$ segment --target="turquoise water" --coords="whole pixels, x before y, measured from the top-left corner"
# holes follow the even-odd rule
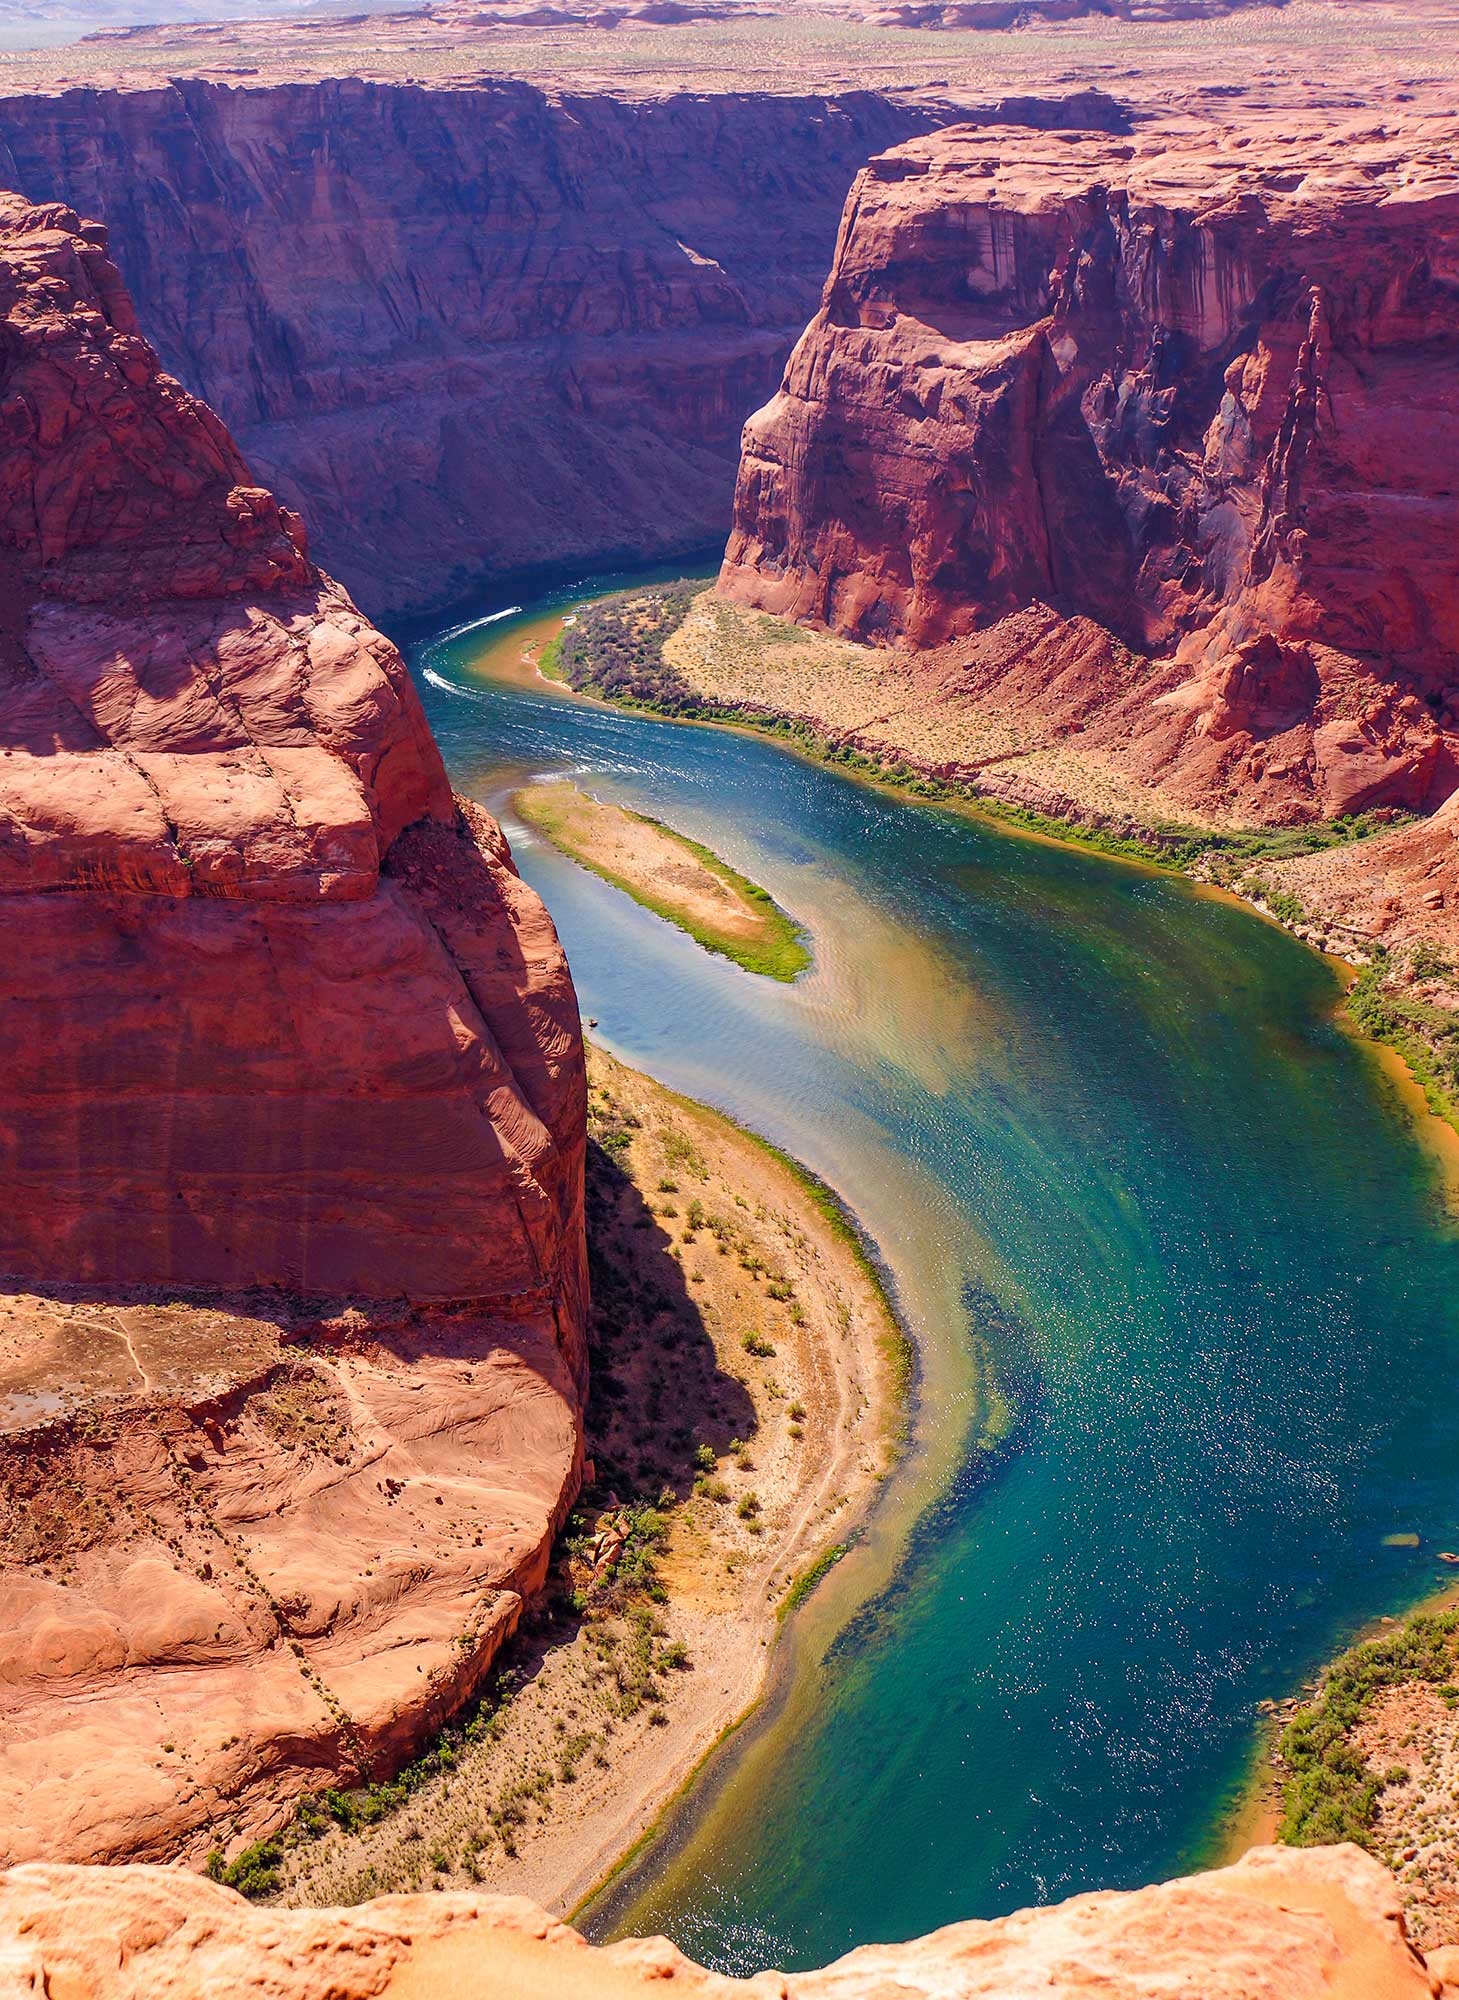
[[[844,1193],[882,1246],[929,1359],[919,1430],[927,1468],[948,1467],[891,1580],[841,1633],[802,1647],[789,1721],[772,1722],[648,1871],[614,1900],[612,1924],[665,1929],[696,1957],[727,1970],[814,1964],[850,1947],[1093,1887],[1135,1885],[1199,1861],[1253,1751],[1256,1702],[1289,1692],[1364,1621],[1409,1604],[1439,1580],[1435,1551],[1459,1544],[1459,1244],[1434,1168],[1372,1057],[1333,1024],[1338,983],[1326,964],[1247,912],[1167,878],[886,797],[756,739],[591,709],[550,693],[473,681],[471,666],[498,625],[441,639],[416,652],[429,709],[458,786],[504,811],[521,866],[556,916],[587,1012],[617,1053],[742,1118],[806,1160]],[[513,826],[505,795],[528,775],[562,771],[711,845],[810,926],[816,967],[789,989],[721,962]],[[992,1463],[971,1444],[985,1413],[967,1360],[982,1340],[1018,1407],[1016,1433]]]

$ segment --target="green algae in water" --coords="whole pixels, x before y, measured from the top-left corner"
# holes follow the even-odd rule
[[[1374,1060],[1333,1021],[1340,990],[1331,967],[1249,913],[1170,878],[893,799],[762,742],[470,683],[467,640],[432,652],[431,710],[458,784],[491,798],[517,775],[567,767],[628,807],[670,819],[807,918],[817,967],[794,989],[740,979],[547,852],[523,857],[561,928],[584,1005],[617,1050],[679,1088],[717,1103],[799,1156],[844,1194],[890,1261],[938,1379],[964,1386],[925,1397],[918,1429],[951,1471],[885,1591],[801,1666],[786,1707],[759,1727],[667,1849],[616,1890],[595,1928],[665,1929],[695,1956],[730,1971],[818,1963],[853,1945],[1097,1888],[1159,1879],[1208,1858],[1216,1814],[1248,1768],[1258,1700],[1287,1694],[1369,1620],[1417,1601],[1437,1579],[1433,1551],[1459,1545],[1459,1245],[1435,1172]],[[984,1342],[1009,1400],[1004,1422],[967,1388]],[[853,1551],[790,1624],[815,1621],[857,1562]]]

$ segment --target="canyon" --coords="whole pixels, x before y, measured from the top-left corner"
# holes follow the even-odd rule
[[[1442,357],[1453,336],[1450,100],[1434,61],[1453,25],[1443,0],[1301,13],[1324,65],[1299,77],[1267,9],[1245,9],[1201,54],[1196,91],[1187,31],[1109,22],[1091,42],[1073,22],[996,35],[943,29],[934,58],[913,35],[790,15],[612,33],[444,6],[369,24],[317,20],[105,35],[45,60],[0,106],[0,181],[99,217],[164,364],[218,410],[267,484],[308,517],[320,554],[374,616],[423,613],[464,597],[478,578],[702,551],[721,536],[752,411],[723,592],[889,648],[891,728],[790,687],[784,703],[881,753],[937,736],[945,766],[1015,804],[1109,824],[1285,824],[1389,808],[1431,814],[1454,786],[1452,619],[1442,541],[1453,444]],[[1281,863],[1282,886],[1328,922],[1367,934],[1444,936],[1453,843],[1431,821],[1370,855]],[[848,186],[871,154],[849,229],[833,248]],[[1379,231],[1387,292],[1362,268]],[[945,456],[967,490],[937,495]],[[984,260],[961,294],[963,253]],[[887,479],[880,508],[859,484]]]
[[[1276,7],[1242,7],[1221,25],[1229,40],[1199,45],[1200,89],[1189,91],[1196,22],[1075,20],[1009,31],[896,29],[810,10],[732,9],[729,16],[626,31],[523,18],[514,28],[475,4],[334,21],[319,17],[129,31],[10,61],[0,105],[0,184],[99,218],[163,365],[219,412],[262,479],[308,520],[319,556],[375,618],[435,613],[481,581],[568,564],[602,567],[723,546],[745,418],[775,390],[791,348],[816,310],[849,184],[870,155],[960,120],[1123,131],[1146,110],[1188,106],[1200,124],[1224,107],[1350,105],[1379,59],[1420,103],[1441,86],[1434,66],[1453,24],[1450,0],[1409,0],[1361,15],[1365,46],[1352,7],[1322,8],[1302,31],[1322,52],[1313,78],[1295,77]]]
[[[817,73],[752,88],[664,78],[685,31],[761,35],[762,9],[688,8],[549,21],[552,76],[484,72],[494,39],[534,25],[519,9],[445,6],[378,31],[380,75],[332,74],[359,44],[359,24],[267,25],[277,71],[182,29],[96,38],[99,81],[16,90],[0,108],[0,495],[0,1037],[0,1722],[0,1917],[0,1978],[23,1992],[475,1992],[485,1965],[541,1994],[634,1991],[668,1978],[706,1994],[1122,1992],[1137,2000],[1181,1977],[1211,2000],[1459,1991],[1409,1944],[1390,1878],[1354,1850],[1257,1854],[1229,1873],[962,1927],[813,1973],[722,1979],[655,1942],[591,1961],[576,1936],[529,1907],[458,1895],[392,1899],[351,1913],[258,1911],[185,1871],[54,1865],[232,1853],[326,1785],[383,1778],[476,1690],[531,1599],[584,1474],[586,1087],[577,1000],[557,934],[488,813],[453,792],[400,653],[369,620],[437,612],[487,577],[693,553],[733,529],[719,583],[685,631],[736,651],[714,694],[1027,809],[1148,831],[1300,826],[1377,813],[1377,837],[1270,864],[1271,879],[1362,941],[1459,946],[1459,607],[1453,566],[1459,321],[1459,123],[1429,74],[1377,109],[1352,101],[1360,71],[1272,88],[1227,51],[1191,93],[1156,62],[1146,78],[1043,57],[1048,86],[959,54],[958,32],[999,33],[1004,7],[817,9]],[[933,25],[953,49],[908,79],[827,38]],[[626,82],[588,67],[642,31],[655,50]],[[1215,9],[1132,5],[1110,31]]]
[[[937,121],[939,111],[862,91],[756,98],[691,95],[637,102],[600,91],[552,92],[512,78],[456,90],[332,79],[249,89],[200,79],[133,91],[8,98],[0,107],[0,182],[106,219],[112,250],[166,366],[218,411],[264,479],[305,514],[322,555],[374,616],[441,607],[489,573],[696,551],[723,539],[744,416],[770,392],[819,291],[846,188],[865,156]]]
[[[0,1531],[4,1545],[1,1787],[5,1856],[189,1855],[274,1821],[321,1778],[386,1768],[472,1689],[514,1624],[581,1478],[585,1380],[584,1069],[574,990],[552,925],[481,809],[454,797],[401,657],[308,557],[304,527],[252,474],[216,417],[159,369],[96,224],[7,195],[0,205],[0,303],[4,332],[0,505],[4,576],[0,1007],[5,1045],[0,1105]]]

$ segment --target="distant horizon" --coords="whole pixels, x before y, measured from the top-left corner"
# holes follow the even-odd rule
[[[258,19],[420,11],[428,0],[0,0],[0,50],[22,51],[64,47],[102,30],[135,27],[223,24]]]

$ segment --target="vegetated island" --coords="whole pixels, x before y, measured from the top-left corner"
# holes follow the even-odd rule
[[[592,1286],[587,1481],[556,1551],[546,1590],[528,1610],[486,1693],[398,1778],[311,1799],[287,1830],[213,1870],[249,1893],[298,1906],[357,1902],[391,1890],[475,1887],[529,1895],[558,1912],[577,1907],[639,1842],[710,1751],[756,1702],[779,1624],[844,1555],[899,1446],[911,1352],[864,1244],[830,1191],[769,1144],[590,1046],[587,1214]]]
[[[802,928],[760,887],[736,871],[707,848],[648,816],[590,797],[566,779],[526,786],[513,795],[512,807],[523,820],[567,856],[632,897],[641,906],[677,925],[706,949],[727,957],[749,971],[790,983],[812,962]]]

